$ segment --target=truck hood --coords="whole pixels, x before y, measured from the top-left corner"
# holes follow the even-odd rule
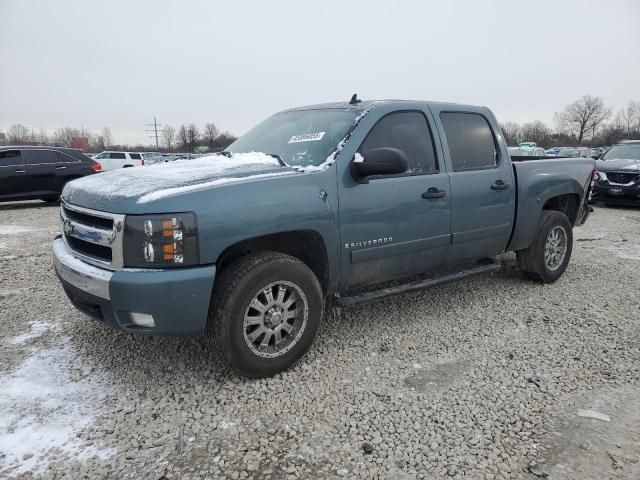
[[[615,159],[611,160],[605,160],[607,161],[600,160],[596,161],[596,170],[604,172],[613,171],[627,171],[632,173],[636,172],[640,172],[640,160],[626,159]]]
[[[235,154],[231,156],[215,155],[142,167],[125,168],[78,179],[66,184],[62,194],[62,200],[68,203],[93,209],[116,213],[125,205],[137,204],[139,207],[171,197],[184,195],[194,192],[220,187],[224,185],[248,182],[270,177],[276,177],[297,174],[297,169],[281,166],[274,157],[261,153],[253,153]]]

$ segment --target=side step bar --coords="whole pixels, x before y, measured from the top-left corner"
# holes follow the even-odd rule
[[[336,305],[342,307],[347,307],[380,301],[390,297],[427,288],[437,285],[457,281],[466,278],[485,273],[493,272],[501,269],[502,265],[499,261],[492,259],[487,259],[478,266],[457,272],[447,274],[437,277],[415,282],[408,283],[378,290],[366,292],[349,296],[340,296],[338,293],[335,298]]]

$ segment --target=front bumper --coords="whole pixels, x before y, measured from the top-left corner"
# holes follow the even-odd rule
[[[593,192],[592,201],[600,201],[605,203],[625,205],[640,205],[640,186],[625,186],[597,183],[594,185]]]
[[[76,258],[61,237],[57,237],[53,244],[54,267],[66,293],[73,304],[82,312],[112,327],[131,332],[159,335],[194,336],[203,334],[206,326],[216,269],[214,265],[186,268],[160,270],[126,269],[111,271],[92,266]],[[134,324],[129,316],[131,312],[147,314],[153,316],[155,327],[142,327]]]

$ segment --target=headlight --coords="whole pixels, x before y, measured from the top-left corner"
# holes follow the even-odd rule
[[[594,178],[596,181],[600,181],[602,182],[607,181],[607,177],[606,176],[603,172],[595,171],[594,172]]]
[[[149,268],[166,267],[178,267],[194,265],[198,264],[198,250],[196,217],[194,213],[178,213],[138,216],[127,216],[125,222],[124,243],[123,247],[124,263],[125,267],[145,267]]]

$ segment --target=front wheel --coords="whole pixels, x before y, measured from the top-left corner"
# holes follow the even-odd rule
[[[239,373],[250,378],[268,377],[291,367],[308,351],[318,331],[323,311],[323,297],[321,288],[315,275],[304,263],[293,257],[278,253],[268,252],[242,258],[225,268],[216,283],[210,319],[215,347],[226,363]]]
[[[543,210],[538,227],[531,245],[526,249],[517,251],[517,260],[518,268],[529,278],[545,283],[555,282],[565,272],[571,256],[573,240],[572,225],[565,214],[557,211]]]

